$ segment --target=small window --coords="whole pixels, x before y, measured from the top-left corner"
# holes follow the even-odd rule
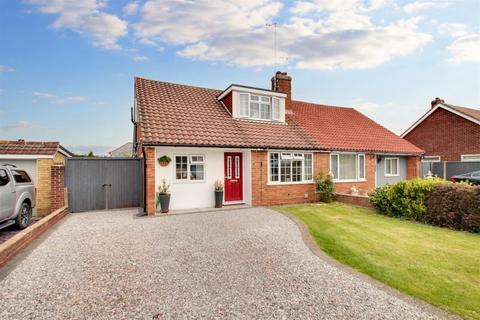
[[[5,170],[1,169],[3,170],[0,170],[0,186],[4,186],[8,184],[10,180],[8,176],[8,175]]]
[[[176,179],[179,180],[188,180],[188,157],[186,156],[177,156],[175,157],[176,167]]]
[[[249,115],[249,95],[247,94],[242,94],[242,93],[238,96],[240,97],[240,101],[239,116],[246,117],[250,116]]]
[[[464,162],[480,162],[480,154],[473,154],[471,155],[462,155],[461,157],[461,161]]]
[[[365,155],[361,154],[359,155],[358,156],[358,179],[365,179]]]
[[[13,176],[14,179],[16,183],[27,183],[31,182],[31,180],[29,176],[25,171],[21,170],[12,170]]]
[[[398,176],[399,174],[399,159],[397,158],[385,158],[385,176]]]
[[[287,160],[292,159],[292,154],[290,153],[281,153],[281,159],[283,160]]]
[[[277,121],[280,120],[280,100],[277,98],[273,98],[272,101],[272,119]]]
[[[193,155],[191,156],[190,157],[190,163],[189,167],[190,171],[190,180],[194,181],[199,180],[204,180],[204,156],[198,155]]]
[[[190,159],[191,159],[191,163],[194,164],[200,164],[204,163],[204,157],[202,156],[191,156]]]
[[[175,176],[176,180],[182,181],[201,181],[205,179],[205,157],[202,155],[189,155],[191,156],[184,155],[179,156],[175,156],[175,165],[176,171]]]

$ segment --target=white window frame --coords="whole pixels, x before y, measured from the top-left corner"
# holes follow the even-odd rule
[[[281,119],[281,100],[276,97],[271,97],[267,95],[247,93],[245,92],[238,92],[238,117],[242,118],[262,121],[279,122]],[[268,104],[269,111],[270,117],[267,119],[261,117],[262,104],[266,106],[267,102],[262,100],[262,98],[268,98]],[[247,100],[248,106],[247,114],[242,114],[241,110],[241,98],[242,94],[244,96],[248,96]],[[259,116],[257,117],[252,116],[252,110],[251,105],[252,101],[254,103],[258,103]],[[274,101],[278,102],[278,112],[276,115],[277,117],[274,116]],[[258,100],[252,100],[252,96],[258,97]]]
[[[336,152],[334,153],[330,153],[329,163],[330,165],[330,171],[334,174],[334,178],[333,181],[336,182],[340,183],[347,182],[363,182],[367,181],[366,179],[366,155],[362,153],[340,152]],[[340,155],[356,155],[356,179],[342,179],[338,178],[339,176],[340,164],[339,166],[340,159]],[[365,177],[361,178],[359,177],[360,171],[359,161],[359,157],[363,157],[364,160],[363,165],[363,169],[364,175]],[[337,158],[337,172],[333,172],[332,167],[332,157],[333,157],[336,156]]]
[[[268,152],[267,165],[268,172],[268,185],[278,185],[301,184],[308,184],[313,183],[314,171],[314,152],[296,151],[274,151]],[[301,181],[297,181],[281,182],[281,160],[301,161]],[[271,154],[278,154],[278,181],[271,181],[271,163],[270,158]],[[313,178],[309,180],[305,180],[305,159],[304,154],[311,154],[312,163],[311,168],[311,176]],[[290,180],[292,180],[292,176],[293,172],[292,167],[290,167]],[[294,158],[294,154],[297,154],[297,158]],[[298,154],[302,154],[302,158],[299,157]]]
[[[441,162],[441,157],[439,156],[424,156],[421,160],[421,162],[427,163],[436,162]],[[434,158],[436,159],[433,159]]]
[[[461,161],[464,162],[476,162],[480,161],[480,155],[480,154],[464,154],[466,155],[461,155]],[[473,159],[475,160],[471,160],[469,159],[465,160],[464,157],[473,157],[471,156],[476,157],[478,157],[479,159],[477,160]]]
[[[206,180],[206,158],[204,154],[174,154],[173,156],[174,160],[173,173],[173,179],[174,183],[204,183]],[[187,157],[187,179],[177,179],[176,172],[177,157],[183,157]],[[203,165],[204,170],[203,171],[203,179],[201,180],[193,180],[189,177],[191,177],[191,165]],[[203,161],[192,161],[192,157],[203,157]]]
[[[388,157],[384,158],[385,163],[384,167],[384,171],[385,177],[398,177],[400,174],[400,159],[397,157]],[[397,166],[397,171],[396,169],[397,174],[392,174],[387,173],[387,161],[390,161],[390,164],[392,160],[396,160]],[[391,163],[389,166],[391,170]]]

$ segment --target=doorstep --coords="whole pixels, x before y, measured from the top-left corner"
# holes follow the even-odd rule
[[[210,207],[208,208],[201,208],[183,209],[171,210],[167,213],[156,212],[155,216],[168,216],[173,215],[188,214],[195,213],[210,212],[225,211],[251,208],[251,206],[246,204],[227,204],[229,205],[225,205],[221,208]]]

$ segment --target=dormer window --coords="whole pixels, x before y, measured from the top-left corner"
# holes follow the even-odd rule
[[[285,122],[285,94],[264,89],[262,89],[233,85],[218,96],[218,99],[223,102],[228,111],[231,113],[234,118],[248,119],[264,121],[279,122]]]

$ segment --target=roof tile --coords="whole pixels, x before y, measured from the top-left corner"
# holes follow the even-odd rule
[[[38,142],[19,140],[13,141],[0,140],[0,154],[7,154],[30,155],[54,155],[59,147],[59,142]]]

